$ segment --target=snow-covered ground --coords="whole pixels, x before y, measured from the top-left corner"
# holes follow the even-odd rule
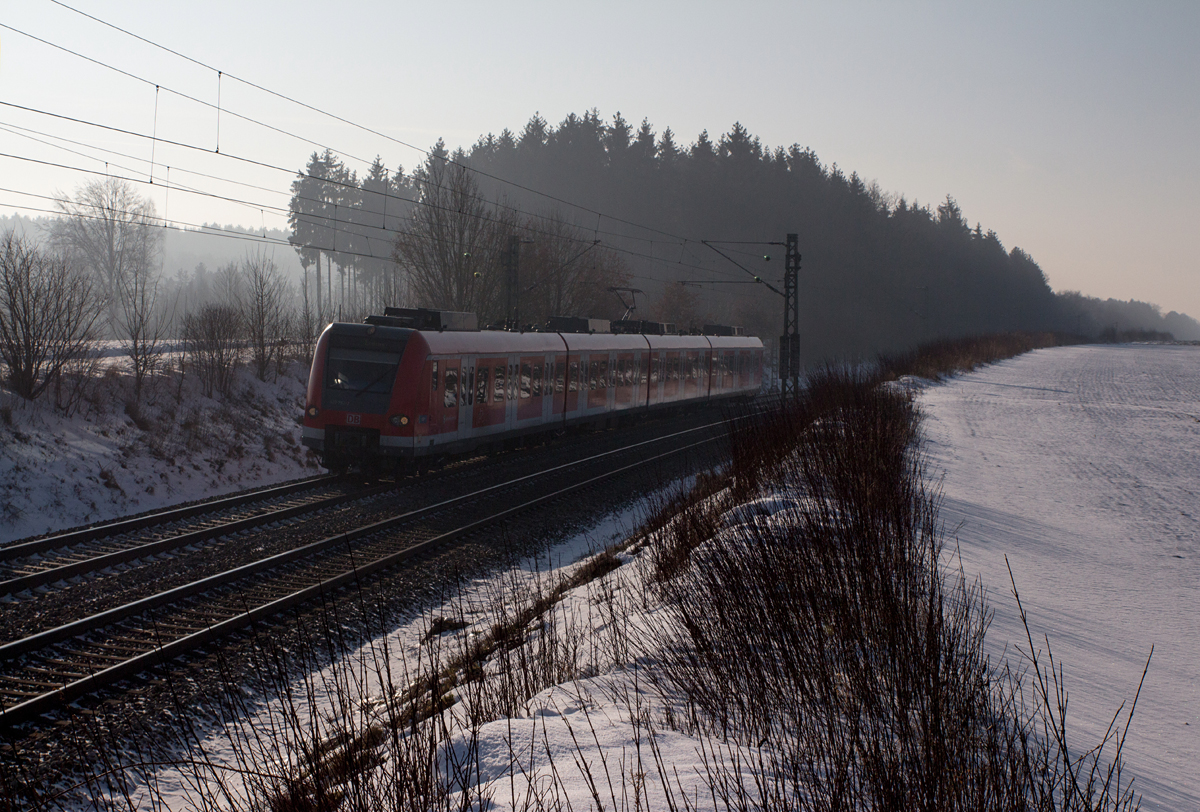
[[[960,546],[963,565],[985,583],[996,615],[987,640],[993,654],[1014,657],[1027,645],[1008,586],[1007,555],[1037,638],[1047,634],[1067,681],[1072,742],[1079,748],[1096,745],[1120,704],[1131,701],[1152,643],[1156,647],[1125,750],[1126,769],[1148,810],[1200,809],[1200,566],[1198,524],[1200,513],[1200,347],[1103,346],[1045,349],[925,388],[919,396],[931,474],[944,485],[943,521]],[[664,724],[663,698],[645,684],[645,669],[654,667],[654,655],[636,645],[661,610],[645,586],[645,551],[621,553],[625,566],[562,597],[546,624],[529,631],[529,646],[550,626],[576,670],[574,677],[540,691],[513,714],[472,730],[461,718],[447,753],[475,764],[472,782],[490,796],[489,810],[560,804],[574,808],[664,808],[683,793],[696,810],[717,809],[704,763],[746,755]],[[407,685],[430,654],[425,635],[434,616],[461,617],[469,625],[436,638],[450,652],[491,629],[496,621],[575,568],[581,555],[623,537],[636,522],[636,510],[611,518],[540,559],[471,586],[460,596],[363,649],[339,671],[360,676],[387,659],[396,684]],[[246,743],[278,724],[278,704],[270,701],[250,724],[214,733],[204,744],[205,758],[227,766],[269,770],[278,753],[268,748],[254,765],[245,763]],[[185,808],[200,801],[185,771],[165,770],[152,783],[170,808]],[[336,667],[296,688],[320,715],[338,706]],[[371,702],[354,702],[360,725],[369,723]],[[364,680],[365,693],[378,695],[378,678]]]
[[[24,537],[163,508],[185,502],[319,474],[315,459],[300,445],[300,429],[294,420],[302,411],[307,369],[296,363],[275,379],[265,383],[240,369],[230,398],[205,398],[195,378],[170,371],[148,382],[139,409],[125,407],[134,398],[124,359],[107,360],[69,416],[54,408],[52,392],[32,404],[0,391],[0,544]]]
[[[1064,666],[1077,745],[1096,743],[1119,706],[1132,700],[1152,645],[1155,650],[1134,717],[1126,751],[1126,767],[1149,810],[1200,809],[1200,347],[1144,345],[1054,347],[1005,361],[927,388],[918,399],[925,417],[923,430],[934,473],[944,471],[943,521],[958,537],[966,572],[980,574],[997,615],[987,637],[991,651],[1026,647],[1004,561],[1007,557],[1036,636],[1047,634],[1056,659]]]
[[[619,779],[631,769],[639,742],[645,747],[643,770],[654,770],[643,721],[636,714],[653,704],[629,663],[628,640],[637,630],[614,622],[619,619],[640,623],[636,607],[645,608],[644,596],[632,590],[641,584],[641,575],[625,565],[603,579],[567,592],[540,629],[554,627],[562,661],[570,661],[579,678],[548,687],[529,700],[518,714],[471,729],[461,717],[462,702],[446,714],[452,734],[441,758],[467,757],[476,764],[471,783],[472,798],[480,789],[493,798],[489,810],[524,808],[522,799],[545,798],[546,792],[569,798],[568,808],[588,809],[597,788],[605,807],[629,791]],[[467,586],[441,606],[436,606],[295,685],[290,698],[269,697],[251,719],[217,727],[201,742],[194,743],[181,767],[161,770],[131,797],[136,808],[184,810],[204,805],[202,799],[227,793],[225,801],[244,809],[250,789],[236,775],[257,773],[284,774],[278,765],[290,757],[270,746],[288,738],[285,707],[292,708],[307,732],[314,716],[346,718],[345,686],[351,674],[354,713],[377,702],[384,678],[404,687],[429,673],[431,659],[444,661],[519,607],[574,572],[595,553],[628,537],[641,521],[646,505],[634,505],[608,516],[540,556]],[[697,753],[712,745],[679,733],[659,730],[654,741],[664,763],[676,768],[669,779],[674,790],[702,796],[706,793]],[[433,617],[465,621],[466,627],[426,639]],[[651,802],[637,808],[665,808],[662,785],[651,777],[643,791]],[[370,711],[348,724],[361,729],[371,722]],[[632,564],[637,557],[624,555],[622,561]],[[196,763],[215,765],[197,771]]]

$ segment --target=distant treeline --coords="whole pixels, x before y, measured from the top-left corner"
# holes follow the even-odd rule
[[[835,166],[824,166],[812,150],[798,146],[769,148],[738,123],[714,141],[705,131],[689,146],[680,145],[669,128],[657,135],[646,120],[637,129],[618,114],[606,123],[595,110],[567,117],[556,127],[535,115],[520,133],[490,134],[455,156],[484,172],[621,219],[700,239],[782,241],[788,232],[798,232],[802,255],[801,290],[803,343],[810,358],[871,354],[898,350],[935,337],[1037,329],[1076,331],[1093,339],[1110,330],[1173,333],[1180,338],[1200,338],[1200,323],[1175,312],[1164,318],[1155,306],[1139,302],[1102,301],[1072,293],[1055,296],[1037,262],[1020,248],[1006,249],[995,232],[970,223],[950,196],[934,208],[906,200]],[[684,295],[658,287],[661,314],[681,323],[709,317],[743,324],[768,337],[781,332],[781,300],[762,286],[721,284],[684,289]],[[714,257],[705,247],[690,243],[682,252],[678,243],[606,218],[573,213],[579,226],[597,229],[600,237],[657,257],[661,262],[630,259],[638,288],[654,286],[645,276],[672,282],[706,276],[675,263]],[[739,262],[776,284],[783,274],[782,249],[770,246],[728,246]],[[483,177],[478,181],[485,193],[531,212],[548,208],[547,198]],[[733,280],[744,278],[731,264],[723,263]],[[602,232],[618,232],[637,239],[620,239]]]

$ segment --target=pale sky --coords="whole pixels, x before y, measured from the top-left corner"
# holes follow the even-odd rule
[[[685,145],[705,129],[715,138],[738,120],[766,144],[811,146],[822,160],[925,204],[954,195],[969,221],[996,230],[1006,247],[1021,246],[1039,262],[1056,290],[1077,289],[1094,296],[1141,299],[1200,317],[1200,151],[1200,2],[975,3],[447,2],[139,2],[67,0],[67,4],[222,70],[424,149],[443,136],[450,146],[468,145],[484,133],[519,128],[537,111],[552,123],[595,106],[606,120],[618,111],[636,125],[646,117],[659,133],[669,125]],[[413,167],[422,153],[284,103],[223,77],[218,155],[217,113],[166,89],[217,103],[218,76],[44,0],[5,0],[0,23],[140,76],[130,79],[0,26],[0,122],[0,154],[0,178],[0,212],[53,207],[47,197],[97,176],[17,159],[35,159],[104,173],[102,146],[134,157],[107,156],[110,172],[145,178],[153,152],[157,187],[141,187],[172,222],[282,226],[290,177],[238,158],[299,170],[315,146],[237,120],[241,113],[349,155]],[[22,106],[194,145],[210,151],[186,150],[9,107]],[[170,165],[170,181],[252,203],[233,203],[161,188]],[[190,170],[263,187],[266,191],[185,174]],[[87,145],[38,143],[49,135]]]

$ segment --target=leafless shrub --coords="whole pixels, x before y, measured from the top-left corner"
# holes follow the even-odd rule
[[[880,363],[881,373],[888,378],[910,375],[936,380],[946,375],[969,371],[979,366],[1015,356],[1038,348],[1060,346],[1078,343],[1078,338],[1050,332],[1012,332],[1006,333],[937,340],[923,344],[914,350],[882,357]]]
[[[787,497],[740,504],[705,539],[682,517],[656,538],[662,547],[690,549],[687,568],[662,584],[675,622],[649,645],[669,653],[657,676],[666,696],[681,697],[684,707],[672,723],[717,742],[704,753],[708,780],[719,808],[995,810],[1026,809],[1100,810],[1136,808],[1137,800],[1121,777],[1122,731],[1082,754],[1067,745],[1066,704],[1059,671],[1041,667],[1034,653],[1035,691],[1027,695],[1023,675],[989,662],[983,646],[990,613],[978,587],[944,568],[937,492],[931,492],[914,444],[917,415],[907,395],[875,386],[873,375],[827,369],[787,416],[741,421],[731,476],[737,481],[763,460],[773,472],[771,487]]]
[[[75,267],[62,258],[45,254],[25,239],[9,231],[0,242],[0,359],[5,365],[7,382],[19,396],[28,400],[37,399],[68,365],[90,353],[93,349],[101,307],[91,281]]]
[[[242,317],[235,306],[221,304],[206,304],[199,311],[185,315],[183,325],[183,334],[189,366],[200,382],[204,395],[211,397],[217,393],[228,396],[232,385],[236,366],[241,361],[243,352],[241,344],[243,327]]]

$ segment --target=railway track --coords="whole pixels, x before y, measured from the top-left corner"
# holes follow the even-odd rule
[[[398,513],[207,576],[0,645],[0,729],[8,728],[118,681],[131,679],[153,667],[288,608],[331,594],[424,552],[492,527],[518,513],[597,485],[609,478],[710,443],[722,437],[718,423],[710,423],[609,450]]]
[[[350,478],[329,476],[138,518],[0,547],[0,597],[11,599],[27,591],[200,544],[220,537],[279,522],[383,493],[394,488],[391,484],[368,486],[353,482]]]

